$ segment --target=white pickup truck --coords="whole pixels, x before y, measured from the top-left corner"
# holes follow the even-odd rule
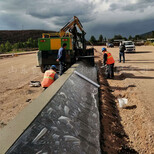
[[[126,51],[129,52],[135,52],[135,47],[134,42],[130,41],[124,41],[121,43],[125,44]]]

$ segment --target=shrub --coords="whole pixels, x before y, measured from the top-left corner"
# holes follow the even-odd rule
[[[0,53],[4,53],[5,52],[5,48],[4,44],[1,44],[0,47]]]
[[[19,51],[19,49],[26,48],[37,48],[38,46],[38,41],[36,40],[31,39],[33,38],[29,38],[27,42],[19,42],[12,45],[8,40],[5,44],[1,44],[0,47],[0,53],[11,52],[9,51],[15,50]],[[27,49],[22,49],[25,50]]]
[[[33,42],[32,38],[29,38],[27,42],[25,43],[27,43],[27,47],[32,48],[33,46]]]
[[[151,42],[150,41],[146,41],[144,45],[151,45]]]
[[[16,43],[13,45],[13,49],[16,49],[18,52],[18,50],[20,47],[20,43]]]
[[[12,50],[12,46],[8,40],[5,44],[5,51],[8,52]]]

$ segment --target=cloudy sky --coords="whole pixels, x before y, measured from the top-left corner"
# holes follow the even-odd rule
[[[108,38],[118,34],[125,36],[140,34],[154,30],[154,0],[0,0],[0,30],[8,30],[35,29],[52,30],[59,31],[65,23],[71,19],[74,15],[78,17],[81,21],[85,30],[87,33],[87,38],[93,35],[97,38],[101,34]]]

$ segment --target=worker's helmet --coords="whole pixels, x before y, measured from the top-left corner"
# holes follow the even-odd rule
[[[53,66],[52,64],[51,69],[57,69],[57,68],[54,64]]]
[[[102,51],[106,51],[106,48],[102,48]]]

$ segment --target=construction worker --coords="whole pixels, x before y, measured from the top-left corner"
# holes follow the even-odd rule
[[[102,48],[103,56],[103,62],[104,66],[107,66],[107,78],[114,78],[114,64],[115,62],[113,57],[110,52],[107,51],[106,48]]]
[[[60,70],[59,74],[62,75],[65,71],[65,66],[66,68],[65,64],[66,65],[65,63],[66,59],[66,55],[65,50],[67,46],[67,45],[65,42],[59,50],[58,53],[58,57],[56,61],[59,62],[60,67],[59,72]]]
[[[45,89],[49,87],[57,78],[58,80],[58,74],[56,73],[56,69],[57,69],[55,65],[52,65],[50,69],[46,71],[45,70],[43,81],[41,82],[41,86]]]
[[[125,44],[123,43],[121,43],[119,47],[119,63],[121,63],[121,57],[123,57],[123,63],[125,63],[125,49],[126,51]]]

